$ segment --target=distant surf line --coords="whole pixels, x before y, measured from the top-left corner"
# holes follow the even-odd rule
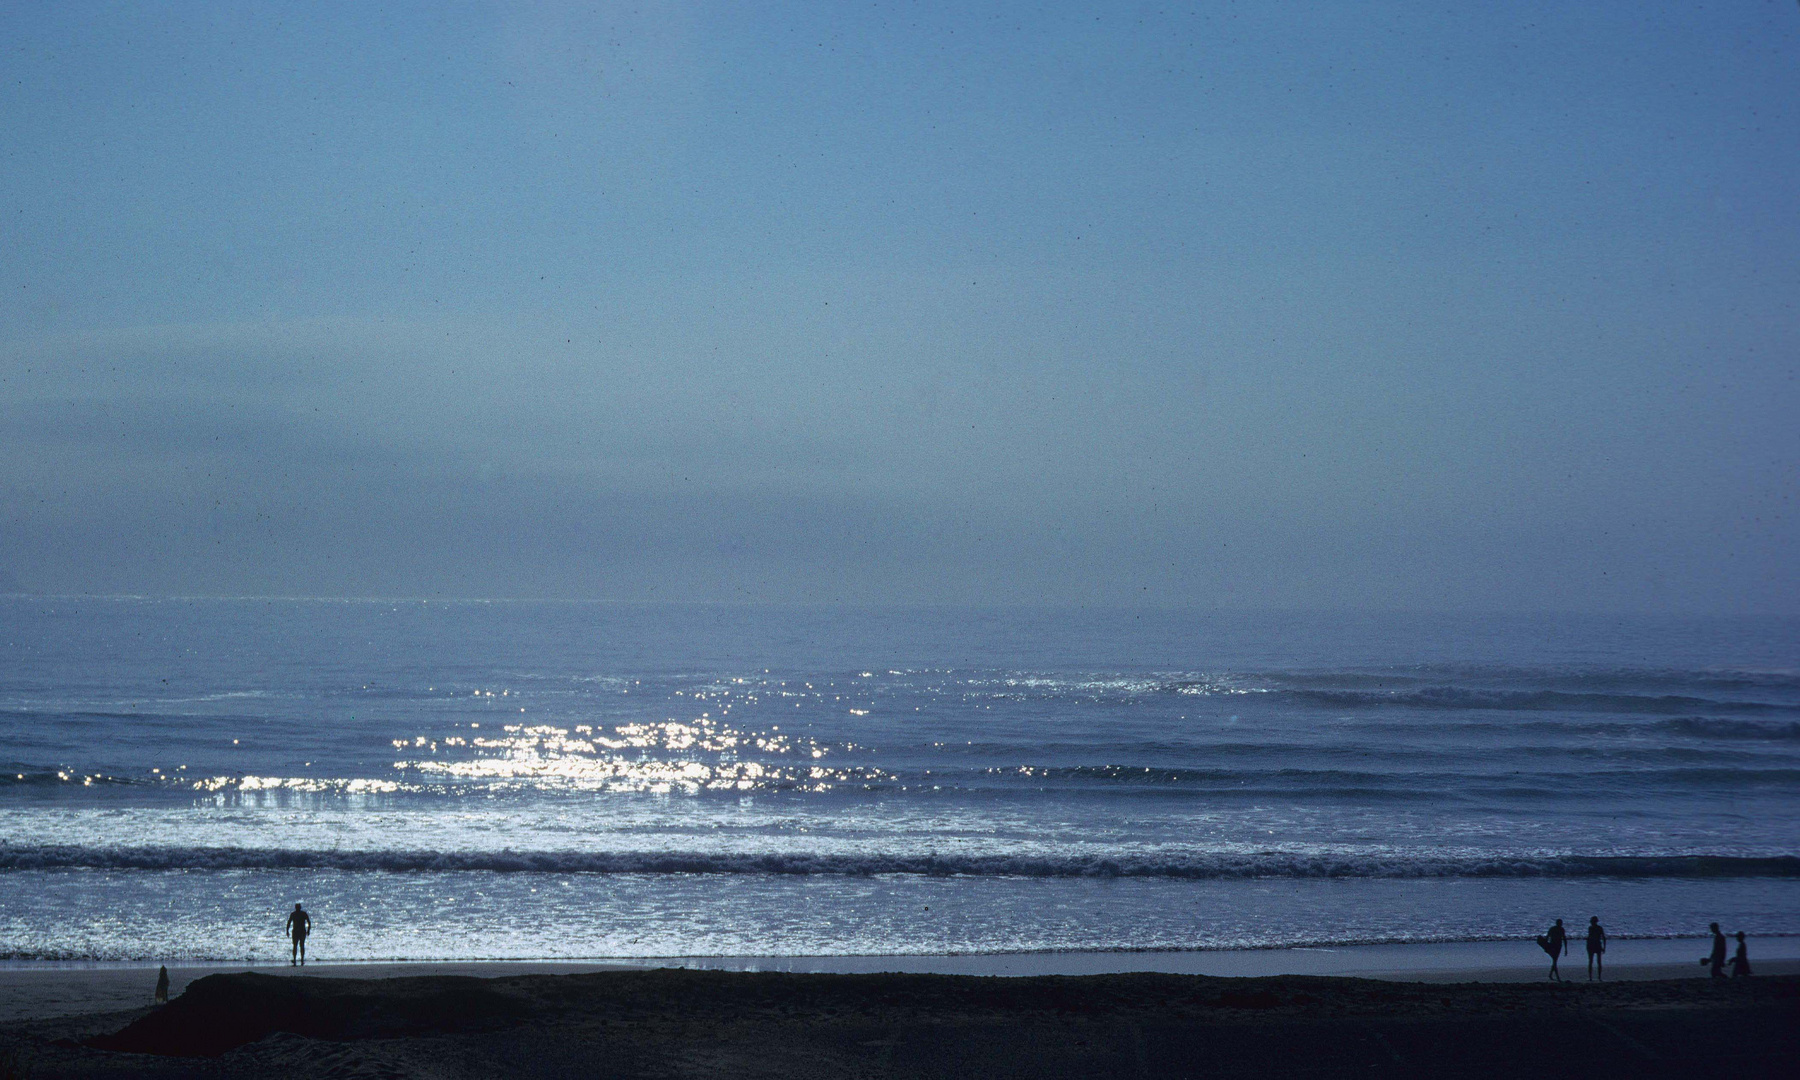
[[[1110,855],[953,855],[906,853],[833,854],[785,853],[489,851],[368,851],[162,846],[0,845],[0,872],[71,869],[122,870],[316,870],[401,873],[662,874],[791,876],[869,876],[1067,878],[1154,878],[1200,880],[1264,878],[1322,879],[1573,878],[1684,879],[1757,878],[1800,879],[1800,855],[1750,857],[1716,855],[1484,857],[1383,856],[1278,853],[1235,855],[1149,853]]]

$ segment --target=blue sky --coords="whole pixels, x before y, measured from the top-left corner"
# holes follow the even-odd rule
[[[31,591],[1472,609],[1800,612],[1796,509],[1800,232],[1800,4],[1545,4],[1468,11],[1413,4],[979,5],[867,4],[9,5],[0,17],[0,575]]]

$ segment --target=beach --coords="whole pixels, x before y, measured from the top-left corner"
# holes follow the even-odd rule
[[[197,977],[168,1005],[0,1025],[0,1048],[20,1073],[37,1077],[187,1076],[686,1077],[1194,1076],[1539,1075],[1785,1076],[1800,1041],[1800,973],[1742,980],[1622,978],[1608,983],[1422,982],[1319,976],[1234,978],[1158,973],[1008,978],[900,973],[841,974],[641,969],[476,978],[439,965],[434,974],[387,978],[346,966],[308,974],[238,973]],[[55,984],[46,974],[12,972],[7,987]],[[145,972],[111,969],[81,974],[122,983]]]
[[[1546,981],[1547,966],[1531,941],[1425,943],[1284,949],[1029,953],[961,955],[749,956],[612,959],[587,961],[315,962],[305,967],[212,963],[169,966],[172,997],[208,975],[248,972],[333,978],[380,979],[431,976],[502,978],[530,975],[569,975],[667,968],[752,973],[815,974],[927,974],[996,977],[1084,976],[1147,973],[1233,978],[1320,976],[1431,983],[1521,983]],[[0,1024],[135,1009],[149,1002],[158,967],[144,964],[0,964]],[[1685,979],[1705,974],[1693,961],[1707,948],[1704,939],[1616,941],[1603,975],[1613,981]],[[1756,943],[1755,970],[1764,975],[1800,975],[1800,939],[1778,938]],[[1577,948],[1560,961],[1566,979],[1585,982],[1585,959]]]

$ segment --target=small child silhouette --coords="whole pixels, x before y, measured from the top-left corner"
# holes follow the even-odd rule
[[[1737,949],[1730,962],[1731,970],[1731,977],[1749,977],[1752,973],[1751,966],[1748,958],[1745,932],[1739,931],[1734,935],[1737,942]]]

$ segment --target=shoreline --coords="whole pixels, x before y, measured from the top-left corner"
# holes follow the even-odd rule
[[[904,955],[655,957],[578,960],[523,960],[315,961],[303,967],[263,963],[169,963],[171,998],[204,976],[247,972],[365,980],[426,976],[507,977],[663,970],[801,974],[923,974],[1020,978],[1148,973],[1242,979],[1300,976],[1357,978],[1406,983],[1547,983],[1548,958],[1530,941],[1426,943],[1168,952],[1090,952]],[[0,1024],[135,1009],[148,1004],[159,964],[153,962],[11,961],[0,965]],[[1608,953],[1607,982],[1683,979],[1707,980],[1706,971],[1696,963],[1706,939],[1616,939]],[[1800,975],[1800,937],[1752,939],[1752,963],[1758,975]],[[1566,983],[1585,983],[1585,957],[1578,947],[1560,961]]]

